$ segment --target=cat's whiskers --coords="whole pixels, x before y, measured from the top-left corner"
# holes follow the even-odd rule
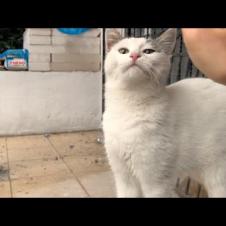
[[[153,67],[149,67],[151,66],[145,62],[143,62],[141,63],[145,66],[147,66],[147,72],[149,76],[149,79],[153,79],[152,80],[156,85],[160,85],[160,82],[157,76],[157,74],[154,68]]]

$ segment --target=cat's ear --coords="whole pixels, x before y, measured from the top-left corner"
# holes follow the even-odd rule
[[[173,28],[169,28],[171,29],[168,29],[156,39],[157,42],[160,47],[161,45],[161,47],[165,53],[170,55],[172,54],[175,47],[177,35],[177,29]]]
[[[107,43],[107,51],[109,51],[112,47],[112,46],[118,42],[122,39],[122,35],[120,33],[117,29],[109,29],[107,32],[107,37],[106,35]]]

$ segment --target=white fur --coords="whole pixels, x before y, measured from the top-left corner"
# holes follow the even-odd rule
[[[105,145],[111,167],[114,173],[118,197],[178,197],[174,191],[177,177],[182,174],[188,175],[202,183],[207,189],[209,197],[226,197],[226,87],[208,79],[200,78],[186,79],[169,86],[165,86],[162,78],[167,77],[170,65],[170,55],[157,52],[145,60],[146,55],[140,58],[140,67],[145,67],[144,71],[134,66],[126,71],[131,59],[123,58],[116,50],[123,45],[141,52],[142,45],[146,45],[146,39],[124,39],[113,46],[106,59],[105,67],[107,78],[105,93],[106,109],[103,120],[103,127],[105,138]],[[148,66],[151,72],[146,74]]]

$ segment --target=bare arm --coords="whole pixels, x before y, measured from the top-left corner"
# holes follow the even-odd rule
[[[217,29],[213,28],[207,29],[197,29],[184,28],[182,31],[184,41],[190,57],[196,67],[200,69],[206,76],[215,81],[222,84],[226,85],[226,29]]]

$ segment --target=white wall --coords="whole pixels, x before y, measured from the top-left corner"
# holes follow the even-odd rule
[[[0,71],[0,135],[12,135],[35,134],[61,132],[66,132],[84,130],[91,130],[101,128],[102,107],[102,76],[101,72],[18,72]]]

